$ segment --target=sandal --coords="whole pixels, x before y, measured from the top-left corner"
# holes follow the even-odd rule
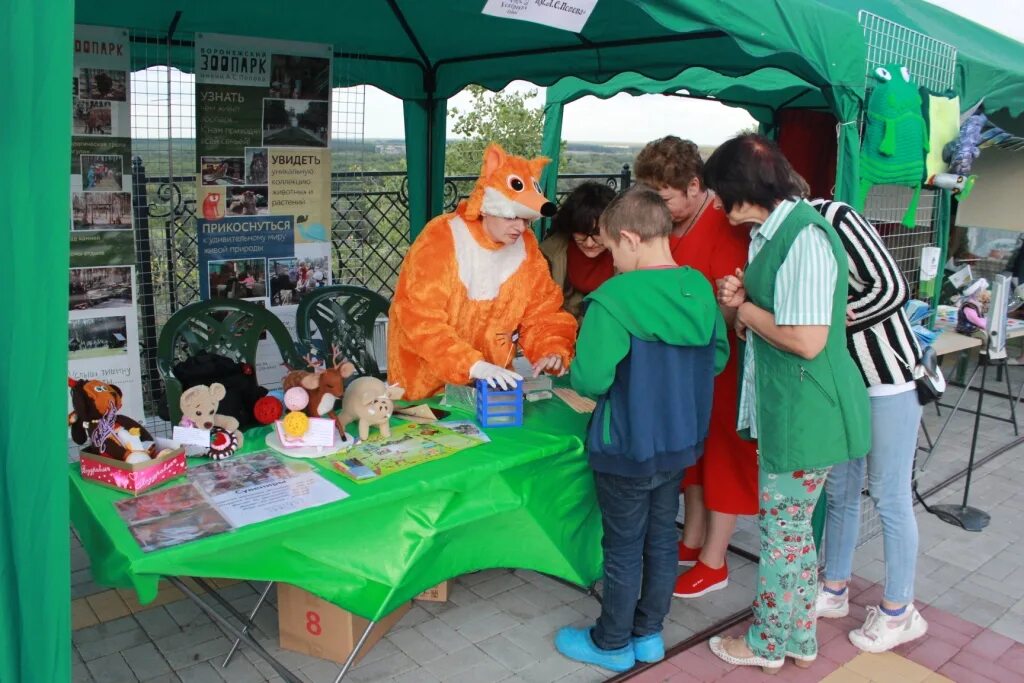
[[[709,644],[711,649],[714,654],[727,663],[738,666],[757,666],[761,667],[763,673],[770,675],[777,674],[781,669],[784,663],[784,658],[780,660],[770,660],[755,654],[748,657],[738,657],[731,654],[726,650],[726,644],[737,638],[715,636],[710,639]]]

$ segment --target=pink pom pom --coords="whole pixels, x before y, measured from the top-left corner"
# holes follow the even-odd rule
[[[307,407],[309,401],[309,397],[307,391],[300,387],[293,387],[285,393],[285,405],[289,410],[300,411]]]

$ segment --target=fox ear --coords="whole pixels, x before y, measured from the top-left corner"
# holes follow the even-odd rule
[[[539,156],[528,161],[528,165],[532,176],[539,182],[540,182],[541,175],[543,170],[550,161],[549,157]]]
[[[489,144],[484,153],[483,164],[481,174],[482,177],[488,177],[502,165],[506,160],[506,152],[496,143]]]

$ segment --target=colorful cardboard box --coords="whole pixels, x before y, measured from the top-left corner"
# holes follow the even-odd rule
[[[80,450],[80,470],[82,478],[109,487],[137,495],[147,490],[185,473],[187,469],[187,463],[184,448],[175,448],[155,459],[146,462],[129,464],[122,461],[99,455],[91,446]]]

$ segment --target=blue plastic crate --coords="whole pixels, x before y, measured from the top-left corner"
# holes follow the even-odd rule
[[[486,381],[476,380],[476,393],[477,419],[481,426],[486,428],[495,427],[510,427],[521,426],[523,422],[523,396],[522,385],[518,384],[513,390],[508,391],[491,388]]]

